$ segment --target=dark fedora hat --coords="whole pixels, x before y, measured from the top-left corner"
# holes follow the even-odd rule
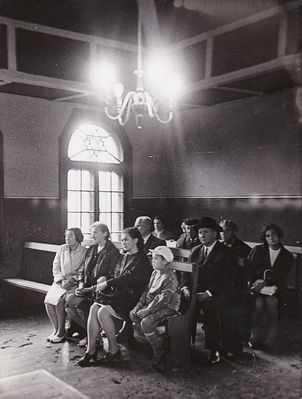
[[[222,232],[223,231],[222,227],[219,226],[213,218],[209,217],[203,217],[200,221],[198,228],[209,228],[218,232]]]

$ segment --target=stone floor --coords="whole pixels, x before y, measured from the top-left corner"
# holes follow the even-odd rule
[[[132,348],[122,346],[122,362],[108,366],[94,366],[80,369],[76,362],[83,352],[75,343],[50,344],[44,339],[50,331],[50,324],[45,314],[36,313],[32,315],[13,316],[0,319],[0,378],[11,376],[40,369],[45,370],[91,398],[113,399],[134,398],[159,398],[163,399],[204,398],[288,398],[296,399],[301,398],[301,340],[302,322],[289,319],[283,323],[282,332],[277,353],[273,355],[249,349],[240,357],[231,359],[225,358],[216,366],[205,366],[206,353],[203,349],[203,336],[199,329],[196,348],[191,365],[185,370],[177,370],[164,374],[157,373],[150,366],[151,351],[146,343],[140,342]]]

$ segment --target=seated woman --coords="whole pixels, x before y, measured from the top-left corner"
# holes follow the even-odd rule
[[[175,240],[177,236],[170,231],[165,229],[165,227],[163,217],[159,216],[155,216],[153,219],[154,230],[153,233],[156,237],[162,240]]]
[[[66,315],[65,310],[65,297],[67,292],[76,288],[77,280],[77,273],[82,269],[83,269],[86,250],[81,244],[83,240],[83,234],[79,228],[70,228],[65,231],[65,238],[66,244],[60,245],[53,262],[53,270],[54,282],[46,295],[44,303],[45,303],[46,311],[53,326],[53,331],[47,338],[47,340],[53,343],[59,343],[65,341],[65,319]]]
[[[88,336],[88,344],[86,354],[77,362],[81,366],[87,366],[90,360],[97,360],[96,343],[100,330],[104,330],[108,341],[108,352],[99,360],[106,361],[112,361],[120,358],[121,352],[116,340],[116,321],[121,320],[128,321],[130,310],[134,308],[147,285],[152,271],[149,259],[143,251],[144,243],[141,235],[138,229],[134,227],[126,228],[122,233],[121,242],[125,254],[121,256],[115,271],[114,278],[104,281],[98,283],[97,289],[100,294],[90,309],[87,328]],[[114,290],[112,296],[103,296],[102,293],[106,288],[110,288]]]
[[[274,224],[269,224],[262,229],[261,235],[261,239],[264,243],[253,248],[249,255],[250,263],[250,272],[251,292],[254,297],[254,311],[251,336],[250,341],[250,346],[256,349],[270,349],[273,347],[276,335],[278,322],[278,307],[284,303],[286,292],[286,280],[293,265],[294,259],[291,253],[284,248],[280,241],[283,235],[281,228]],[[261,328],[265,319],[268,322],[266,328]]]
[[[155,361],[152,365],[156,369],[160,370],[160,366],[164,359],[163,340],[158,334],[157,329],[158,325],[171,316],[177,313],[180,303],[180,291],[177,277],[175,272],[171,269],[170,264],[173,260],[173,254],[169,247],[160,246],[152,250],[152,265],[154,270],[151,276],[148,286],[142,295],[139,301],[135,307],[130,313],[130,317],[133,322],[139,325],[146,338],[149,342],[153,350]]]
[[[84,287],[77,289],[66,296],[66,311],[70,318],[86,330],[87,323],[90,307],[94,298],[96,288],[97,280],[103,276],[107,279],[113,277],[116,265],[121,254],[111,241],[108,226],[99,222],[94,222],[91,226],[91,237],[93,241],[93,245],[90,246],[86,254],[83,276]],[[80,341],[79,346],[85,346],[87,343],[87,338],[84,338],[84,340]]]

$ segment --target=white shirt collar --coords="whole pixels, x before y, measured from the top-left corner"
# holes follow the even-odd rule
[[[149,234],[144,238],[143,239],[145,245],[147,241],[151,235],[151,233]]]
[[[207,255],[209,255],[215,245],[217,241],[217,239],[212,245],[207,247],[205,246],[207,249]]]

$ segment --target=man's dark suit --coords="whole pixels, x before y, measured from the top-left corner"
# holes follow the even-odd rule
[[[201,303],[197,301],[196,306],[197,313],[202,309],[205,314],[205,348],[214,351],[219,350],[221,346],[222,334],[221,312],[227,301],[230,290],[231,282],[231,267],[228,248],[224,245],[217,241],[208,256],[204,259],[203,250],[203,245],[196,246],[192,250],[190,261],[199,264],[199,272],[197,289],[197,293],[209,291],[211,295]],[[190,273],[186,273],[183,280],[182,285],[190,287]]]
[[[159,246],[166,246],[166,241],[162,240],[151,234],[147,241],[144,245],[144,246],[143,250],[145,254],[148,254],[150,250],[150,249],[154,249]]]

